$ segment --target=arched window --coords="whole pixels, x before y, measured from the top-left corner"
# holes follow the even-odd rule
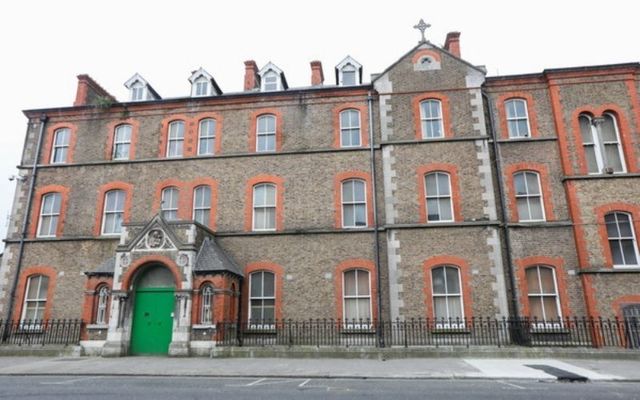
[[[95,324],[100,325],[106,325],[108,321],[108,309],[110,297],[110,292],[109,288],[105,285],[101,285],[97,290],[97,296],[95,318]]]
[[[175,187],[167,187],[162,190],[161,203],[161,209],[163,218],[168,221],[177,220],[178,218],[178,209],[179,189]]]
[[[257,118],[256,130],[256,152],[271,152],[276,150],[276,116],[269,114],[265,115],[262,115]]]
[[[37,237],[56,237],[57,228],[61,211],[61,193],[47,193],[42,197],[41,204],[40,216],[38,224]]]
[[[517,205],[519,221],[545,221],[544,207],[539,174],[532,171],[524,171],[513,174],[515,195]]]
[[[33,275],[28,277],[25,289],[24,301],[22,309],[21,322],[32,322],[44,320],[47,299],[49,279],[46,275]]]
[[[341,147],[361,147],[361,135],[360,112],[354,109],[349,109],[341,112],[340,115],[340,125],[341,143]]]
[[[434,318],[437,324],[443,324],[438,328],[450,328],[465,327],[459,325],[464,319],[463,296],[462,298],[460,268],[447,265],[434,268],[431,271]]]
[[[125,191],[121,190],[112,190],[105,193],[103,214],[102,223],[102,235],[118,234],[121,233],[124,216],[125,201],[126,197]]]
[[[620,138],[617,121],[614,115],[610,113],[604,113],[602,117],[595,118],[588,114],[579,114],[579,124],[588,171],[591,174],[625,172],[625,165]]]
[[[211,187],[204,185],[195,188],[193,195],[193,213],[192,218],[197,222],[205,226],[209,226],[211,207]]]
[[[435,99],[430,99],[420,102],[420,112],[422,131],[422,139],[439,138],[444,137],[444,133],[442,111],[442,106],[440,101]]]
[[[272,323],[275,319],[275,302],[276,298],[275,285],[275,276],[272,272],[264,271],[257,271],[250,274],[250,286],[249,291],[250,295],[249,320],[253,323],[257,323],[261,325],[265,323]]]
[[[253,230],[255,231],[276,230],[276,185],[269,183],[261,183],[263,184],[258,184],[253,187]]]
[[[214,291],[213,287],[209,284],[205,284],[201,290],[200,318],[200,323],[203,325],[211,325],[213,322],[213,303]]]
[[[169,124],[168,138],[167,149],[167,157],[180,157],[183,155],[184,133],[184,121],[174,121]]]
[[[555,269],[547,266],[539,265],[526,268],[527,289],[530,313],[529,317],[540,322],[557,321],[561,318],[560,303],[558,293]]]
[[[70,144],[70,137],[71,133],[69,128],[62,128],[55,131],[53,141],[53,145],[51,153],[51,164],[59,164],[66,163]]]
[[[216,119],[207,118],[200,121],[199,126],[198,155],[214,155],[214,148],[216,125]]]
[[[366,182],[358,179],[350,179],[342,182],[341,188],[342,202],[342,227],[347,228],[359,228],[367,226]]]
[[[120,125],[116,127],[114,135],[112,158],[114,160],[125,160],[129,159],[130,150],[131,142],[132,126],[126,124],[124,125]]]
[[[530,130],[528,113],[526,100],[522,99],[510,99],[505,102],[508,130],[510,138],[515,138],[530,137]]]
[[[605,215],[605,221],[609,245],[614,266],[619,267],[638,267],[638,260],[640,259],[637,242],[631,215],[623,212],[614,212]]]
[[[343,300],[344,320],[347,327],[362,327],[362,324],[368,324],[372,317],[371,292],[369,271],[359,269],[354,269],[343,272]]]
[[[451,190],[450,175],[445,172],[439,171],[425,174],[425,190],[427,213],[427,222],[449,222],[454,220],[452,196]]]

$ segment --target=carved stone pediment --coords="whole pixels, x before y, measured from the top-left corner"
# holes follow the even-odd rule
[[[161,217],[157,215],[128,243],[124,245],[131,251],[134,252],[172,251],[176,251],[180,244],[177,239],[171,228]]]

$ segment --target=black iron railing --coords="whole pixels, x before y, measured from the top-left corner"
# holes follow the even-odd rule
[[[81,320],[63,320],[38,320],[8,321],[0,320],[0,343],[4,344],[21,345],[47,345],[51,344],[70,345],[79,344],[83,323]]]
[[[640,349],[640,319],[625,319],[579,318],[575,317],[546,321],[525,318],[519,319],[508,319],[480,318],[443,320],[419,319],[388,321],[375,321],[367,320],[349,321],[330,319],[291,320],[235,322],[222,322],[217,324],[216,341],[219,346],[336,346],[344,347],[373,346],[403,347],[418,346],[502,346],[511,345],[557,347],[614,347]]]

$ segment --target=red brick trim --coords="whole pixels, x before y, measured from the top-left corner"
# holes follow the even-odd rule
[[[107,125],[107,143],[105,149],[105,160],[113,160],[113,149],[115,137],[116,129],[118,127],[121,125],[131,125],[131,139],[130,143],[129,156],[128,160],[134,160],[140,125],[139,121],[131,118],[126,119],[114,121]]]
[[[98,292],[101,287],[104,286],[108,287],[110,294],[106,310],[106,322],[108,323],[112,298],[111,294],[112,292],[112,277],[100,276],[92,276],[87,278],[83,302],[82,315],[82,321],[89,324],[93,324],[96,322],[98,302]],[[88,340],[88,334],[85,326],[81,333],[81,340]]]
[[[501,133],[500,137],[504,139],[510,139],[508,128],[506,106],[506,101],[516,99],[524,100],[526,103],[528,118],[529,120],[530,136],[535,137],[539,136],[537,120],[537,114],[534,100],[532,94],[525,92],[514,91],[512,92],[506,92],[500,95],[496,100],[496,107],[498,111]]]
[[[530,310],[526,277],[526,270],[537,265],[545,266],[553,268],[555,272],[558,293],[562,315],[564,317],[568,317],[571,315],[568,301],[568,297],[563,259],[559,257],[533,256],[514,260],[516,267],[516,283],[519,289],[520,304],[521,316],[530,317]]]
[[[519,217],[518,212],[515,193],[514,178],[515,173],[528,171],[535,172],[539,174],[540,183],[542,194],[545,217],[545,221],[555,221],[555,216],[550,187],[550,183],[547,166],[539,163],[525,162],[507,165],[504,168],[505,173],[504,178],[506,183],[505,187],[507,194],[511,221],[519,221]]]
[[[425,49],[424,49],[417,51],[412,57],[412,61],[411,59],[412,64],[415,64],[419,62],[422,57],[427,56],[431,57],[437,62],[441,62],[441,58],[439,53],[433,50]]]
[[[373,227],[373,197],[370,173],[362,171],[344,171],[337,174],[334,179],[334,227],[338,229],[343,229],[342,200],[342,184],[345,180],[354,179],[365,181],[366,203],[367,227]],[[357,228],[347,228],[350,229],[359,229]]]
[[[281,151],[283,132],[283,117],[281,111],[276,108],[263,108],[253,111],[250,115],[250,125],[248,145],[250,153],[256,153],[257,119],[263,115],[273,115],[276,119],[276,137],[275,152]]]
[[[167,149],[168,143],[169,125],[173,122],[180,121],[184,123],[184,129],[183,156],[184,157],[188,156],[191,152],[192,142],[188,143],[187,140],[193,137],[193,122],[190,118],[183,114],[176,114],[164,118],[161,122],[161,129],[159,151],[159,158],[167,158]]]
[[[612,202],[594,208],[594,213],[596,217],[602,250],[605,261],[605,266],[608,268],[613,268],[613,261],[608,239],[608,236],[605,221],[605,215],[614,212],[621,212],[630,214],[632,220],[634,232],[637,240],[640,229],[640,205],[624,203],[622,202]]]
[[[65,163],[69,164],[73,162],[73,156],[77,140],[77,128],[76,124],[64,122],[65,123],[57,123],[48,127],[44,142],[44,146],[40,162],[43,164],[51,164],[51,160],[53,148],[53,143],[55,136],[55,132],[60,129],[67,128],[70,132],[69,145],[67,153],[67,158]]]
[[[624,163],[628,172],[638,172],[637,166],[633,149],[634,144],[631,136],[629,124],[621,108],[615,104],[605,104],[596,108],[587,106],[576,109],[572,114],[572,123],[573,139],[576,147],[578,163],[578,171],[584,175],[588,174],[588,166],[586,161],[586,157],[583,146],[583,142],[578,119],[580,114],[589,114],[592,116],[601,116],[606,113],[610,113],[615,117],[619,132],[620,140],[625,160]]]
[[[242,299],[244,299],[242,306],[242,320],[248,322],[250,297],[249,296],[250,276],[252,273],[260,271],[267,271],[273,273],[275,277],[275,316],[276,320],[283,320],[283,299],[284,295],[283,286],[284,269],[277,264],[265,261],[259,261],[247,265],[244,270],[244,275],[246,279],[246,283],[242,285]]]
[[[255,185],[263,183],[270,183],[276,185],[276,231],[282,231],[284,227],[284,179],[274,175],[261,174],[247,180],[245,194],[245,231],[249,232],[253,230],[253,189]]]
[[[431,99],[438,100],[441,102],[443,125],[444,132],[442,137],[447,138],[454,137],[455,135],[452,130],[451,116],[448,96],[442,93],[436,92],[428,92],[413,97],[412,104],[414,121],[415,135],[416,140],[424,140],[422,132],[421,117],[420,102]]]
[[[191,140],[192,140],[193,144],[193,154],[194,156],[198,155],[199,138],[200,130],[200,122],[205,119],[211,119],[215,120],[216,126],[215,132],[214,149],[214,155],[218,155],[221,154],[222,148],[221,146],[222,142],[222,132],[223,118],[222,114],[214,112],[203,112],[195,115],[192,119],[195,123],[195,129],[193,130],[194,136]]]
[[[375,265],[373,261],[365,259],[350,259],[342,262],[336,266],[334,276],[336,311],[336,317],[339,321],[344,319],[343,288],[343,274],[350,270],[363,270],[369,272],[370,282],[371,319],[376,320],[378,315],[377,304],[377,278]]]
[[[43,319],[48,321],[51,317],[53,306],[53,295],[56,284],[57,273],[55,269],[49,266],[43,266],[31,266],[24,269],[20,275],[16,292],[16,300],[14,304],[14,320],[21,320],[25,297],[26,285],[29,277],[39,275],[43,275],[49,278],[47,292],[47,300]]]
[[[128,267],[121,280],[122,282],[121,289],[127,291],[133,289],[134,278],[140,270],[151,264],[159,264],[169,269],[173,276],[176,286],[176,290],[182,290],[182,274],[179,268],[171,258],[160,255],[147,255],[136,260]]]
[[[332,111],[333,117],[333,146],[336,150],[342,148],[341,143],[341,131],[340,116],[341,112],[351,109],[359,111],[360,117],[360,136],[361,147],[367,147],[369,143],[368,108],[365,104],[355,103],[345,103],[334,107]]]
[[[194,192],[197,187],[204,186],[208,186],[211,191],[211,201],[210,216],[208,225],[211,230],[215,231],[216,227],[217,204],[218,196],[218,184],[216,180],[208,177],[201,177],[188,182],[188,190],[186,193],[186,202],[189,206],[188,211],[191,213],[187,219],[193,219],[193,212]]]
[[[423,262],[424,284],[424,300],[426,317],[432,320],[435,318],[433,303],[432,274],[432,269],[438,267],[448,265],[458,267],[460,271],[460,276],[462,287],[462,297],[464,316],[467,321],[473,317],[471,282],[471,272],[469,264],[465,259],[454,256],[442,255],[429,258]]]
[[[612,303],[612,310],[620,321],[624,320],[623,310],[623,306],[635,304],[640,304],[640,294],[632,294],[630,295],[626,295],[615,299]]]
[[[196,325],[201,324],[201,316],[200,311],[202,303],[202,291],[205,285],[210,285],[214,288],[214,292],[212,302],[212,324],[221,321],[228,321],[225,317],[225,311],[228,306],[229,300],[227,299],[230,295],[226,293],[216,292],[216,290],[225,289],[229,286],[226,278],[221,275],[208,275],[204,276],[198,276],[194,278],[193,286],[194,290],[192,305],[192,324]]]
[[[59,185],[48,185],[38,188],[35,192],[33,197],[34,201],[33,207],[31,211],[31,215],[29,225],[28,238],[34,238],[37,236],[37,232],[41,210],[43,197],[47,194],[54,193],[60,193],[61,197],[61,203],[60,212],[57,224],[56,233],[55,237],[59,237],[63,235],[63,230],[66,217],[67,204],[70,190],[68,187]]]
[[[450,178],[451,190],[451,194],[453,205],[453,214],[454,222],[459,222],[463,221],[462,212],[460,186],[457,170],[457,166],[452,164],[440,163],[433,163],[427,165],[419,166],[416,170],[418,194],[419,216],[421,223],[427,223],[426,197],[425,177],[428,173],[437,172],[444,172],[448,174]]]
[[[190,206],[185,192],[188,192],[188,184],[182,181],[175,179],[167,179],[157,183],[155,192],[154,193],[152,209],[155,215],[156,214],[161,212],[162,191],[167,188],[172,187],[177,188],[179,192],[177,213],[178,219],[186,220],[190,220]]]
[[[562,166],[564,175],[569,175],[573,174],[571,158],[568,146],[569,135],[564,122],[564,112],[562,107],[560,89],[556,82],[549,81],[548,83],[554,122],[558,136],[558,143]]]
[[[123,190],[125,193],[125,201],[124,218],[123,222],[129,222],[131,213],[133,191],[134,185],[120,181],[114,181],[116,182],[111,182],[101,185],[98,189],[97,205],[94,223],[94,236],[101,236],[102,221],[104,206],[104,202],[106,193],[112,190]]]

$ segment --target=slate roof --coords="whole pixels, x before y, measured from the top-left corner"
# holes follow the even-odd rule
[[[245,276],[244,275],[241,269],[237,264],[212,238],[206,237],[203,241],[200,249],[197,255],[194,271],[195,273],[210,272],[229,272],[241,277]]]

